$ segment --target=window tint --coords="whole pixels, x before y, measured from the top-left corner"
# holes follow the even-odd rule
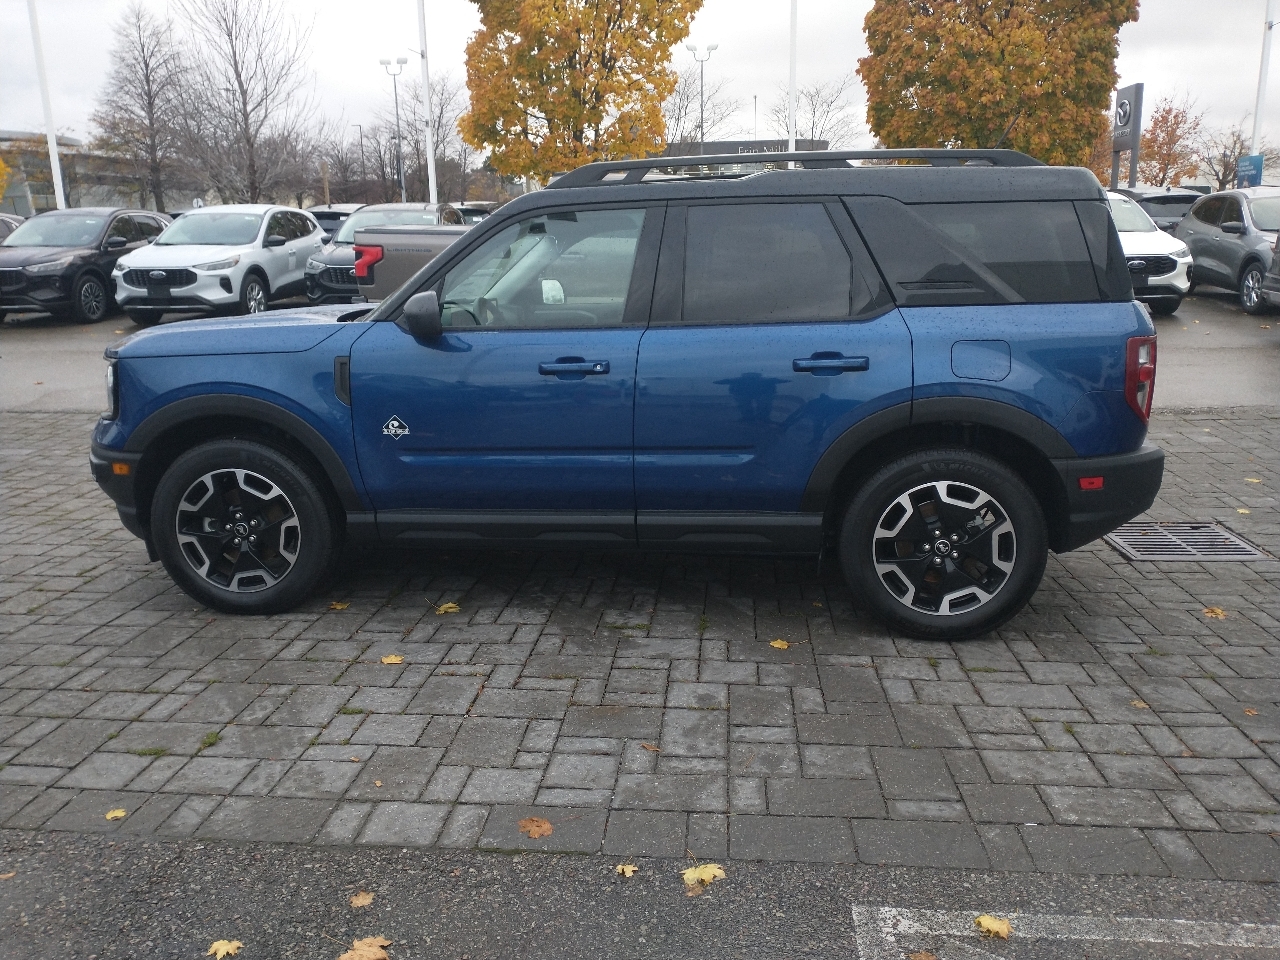
[[[121,237],[132,243],[140,239],[138,226],[130,216],[119,216],[112,223],[107,234],[107,238],[116,237]]]
[[[1243,213],[1240,201],[1234,197],[1224,198],[1224,203],[1219,223],[1236,222],[1243,222]]]
[[[1280,230],[1280,197],[1266,197],[1249,200],[1249,207],[1254,225],[1257,229],[1265,231],[1275,231]]]
[[[1178,196],[1169,196],[1165,197],[1155,197],[1143,199],[1140,204],[1150,215],[1164,217],[1185,216],[1195,201],[1194,198]]]
[[[459,225],[463,223],[461,215],[457,210],[450,208],[445,208],[441,214],[441,222],[445,224],[455,225]]]
[[[1116,196],[1109,199],[1112,215],[1118,231],[1123,232],[1153,232],[1158,229],[1147,213],[1136,203],[1127,197]]]
[[[1210,197],[1195,205],[1191,211],[1193,217],[1207,224],[1216,225],[1224,203],[1224,197]]]
[[[271,216],[264,238],[274,235],[283,236],[286,240],[290,239],[290,230],[288,216],[282,212],[277,212]]]
[[[316,228],[312,221],[305,215],[301,213],[291,213],[290,218],[294,221],[295,227],[295,236],[299,238],[309,237]]]
[[[683,320],[695,323],[736,323],[746,321],[817,320],[851,316],[853,280],[851,260],[822,203],[787,204],[776,203],[693,206],[688,208],[684,281]]]
[[[1119,236],[1113,225],[1110,205],[1101,201],[1081,201],[1075,203],[1076,212],[1083,229],[1094,271],[1094,275],[1102,300],[1110,302],[1133,300],[1132,281],[1127,262]]]
[[[1013,202],[904,205],[895,200],[868,197],[850,200],[850,207],[900,306],[1070,302],[1096,301],[1099,297],[1093,264],[1072,202]]]
[[[143,239],[150,239],[159,235],[162,230],[162,227],[159,222],[150,217],[140,216],[135,216],[132,218],[135,222]]]
[[[637,248],[645,217],[644,209],[552,213],[527,219],[506,227],[467,256],[446,275],[442,290],[442,321],[445,326],[543,328],[615,326],[622,324]]]

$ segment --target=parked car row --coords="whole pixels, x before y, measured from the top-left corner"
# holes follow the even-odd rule
[[[1117,193],[1107,193],[1112,214],[1127,262],[1136,299],[1146,303],[1154,315],[1169,315],[1175,312],[1190,289],[1192,272],[1192,253],[1186,244],[1161,230],[1140,205],[1128,196]]]
[[[1259,313],[1268,306],[1263,294],[1264,278],[1272,264],[1280,223],[1280,188],[1259,187],[1233,190],[1208,195],[1196,202],[1174,231],[1174,235],[1187,243],[1194,259],[1194,282],[1204,282],[1237,290],[1242,309],[1251,314]]]

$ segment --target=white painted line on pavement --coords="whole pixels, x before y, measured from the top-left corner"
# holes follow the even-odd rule
[[[1124,941],[1142,943],[1167,943],[1190,946],[1227,946],[1280,949],[1280,926],[1245,923],[1231,924],[1217,922],[1136,917],[1113,917],[1034,914],[988,911],[1010,920],[1013,926],[1013,939],[1058,940]],[[909,909],[854,903],[853,915],[859,960],[902,960],[906,949],[921,949],[909,942],[900,947],[898,937],[939,937],[977,939],[980,935],[973,921],[980,912]],[[986,954],[966,945],[959,945],[962,951],[957,957],[979,958]]]

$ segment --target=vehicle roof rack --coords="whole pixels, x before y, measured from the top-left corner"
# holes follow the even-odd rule
[[[932,166],[991,166],[1006,167],[1041,166],[1042,162],[1018,151],[1003,149],[892,149],[728,154],[699,156],[659,156],[643,159],[598,162],[587,164],[553,179],[547,186],[553,188],[632,184],[643,182],[650,172],[657,170],[768,164],[794,162],[804,169],[855,168],[852,160],[875,161],[925,161]]]

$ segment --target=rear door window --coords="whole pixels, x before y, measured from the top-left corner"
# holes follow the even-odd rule
[[[856,221],[891,286],[899,306],[1025,303],[1083,302],[1100,300],[1094,267],[1074,205],[1069,201],[926,204],[907,205],[885,197],[860,197],[847,202]]]

